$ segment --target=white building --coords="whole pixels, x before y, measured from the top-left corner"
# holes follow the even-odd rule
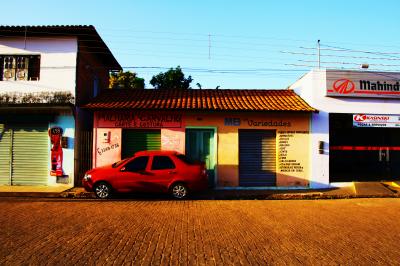
[[[343,182],[392,180],[400,178],[400,92],[399,87],[400,73],[360,71],[328,70],[313,70],[305,75],[289,87],[297,93],[312,106],[320,111],[312,115],[312,121],[310,126],[312,134],[311,149],[311,187],[318,188],[339,185]]]
[[[91,167],[91,146],[90,134],[92,127],[92,116],[79,108],[95,96],[99,90],[108,87],[109,70],[121,70],[120,66],[93,26],[0,26],[0,185],[47,185],[68,184],[73,187],[78,175]],[[53,134],[53,140],[49,137]]]

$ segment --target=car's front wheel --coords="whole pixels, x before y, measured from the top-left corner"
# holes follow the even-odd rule
[[[103,182],[100,182],[96,184],[95,183],[94,190],[96,197],[100,198],[101,199],[105,199],[110,198],[111,194],[111,190],[112,190],[111,186],[107,183]]]
[[[171,190],[170,189],[172,197],[176,198],[177,199],[182,199],[187,197],[188,193],[188,189],[184,184],[180,183],[175,183],[177,184],[172,185]]]

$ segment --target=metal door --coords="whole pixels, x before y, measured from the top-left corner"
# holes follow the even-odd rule
[[[0,185],[10,185],[11,183],[11,165],[10,167],[11,159],[11,130],[4,125],[5,124],[0,124]]]
[[[239,186],[249,186],[253,187],[258,186],[276,186],[276,132],[273,130],[239,130]]]
[[[214,129],[186,129],[185,146],[186,155],[193,160],[205,162],[208,174],[209,180],[209,186],[212,187],[215,185],[215,173],[214,134]]]
[[[48,129],[47,124],[36,124],[34,125],[15,125],[11,127],[12,131],[11,137],[12,139],[12,177],[11,181],[12,185],[47,185],[49,170],[49,139],[47,131]]]
[[[133,156],[135,152],[146,150],[161,150],[161,130],[139,130],[123,129],[122,132],[122,159]]]

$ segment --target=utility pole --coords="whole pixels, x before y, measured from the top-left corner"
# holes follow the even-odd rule
[[[317,44],[317,48],[318,62],[318,69],[320,69],[320,40],[318,40]]]

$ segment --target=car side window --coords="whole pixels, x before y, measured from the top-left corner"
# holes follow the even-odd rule
[[[175,165],[171,158],[167,156],[154,156],[151,168],[151,170],[158,170],[171,169],[175,169]]]
[[[148,162],[149,158],[148,156],[140,156],[127,163],[125,166],[125,171],[134,172],[141,171],[145,170]]]

